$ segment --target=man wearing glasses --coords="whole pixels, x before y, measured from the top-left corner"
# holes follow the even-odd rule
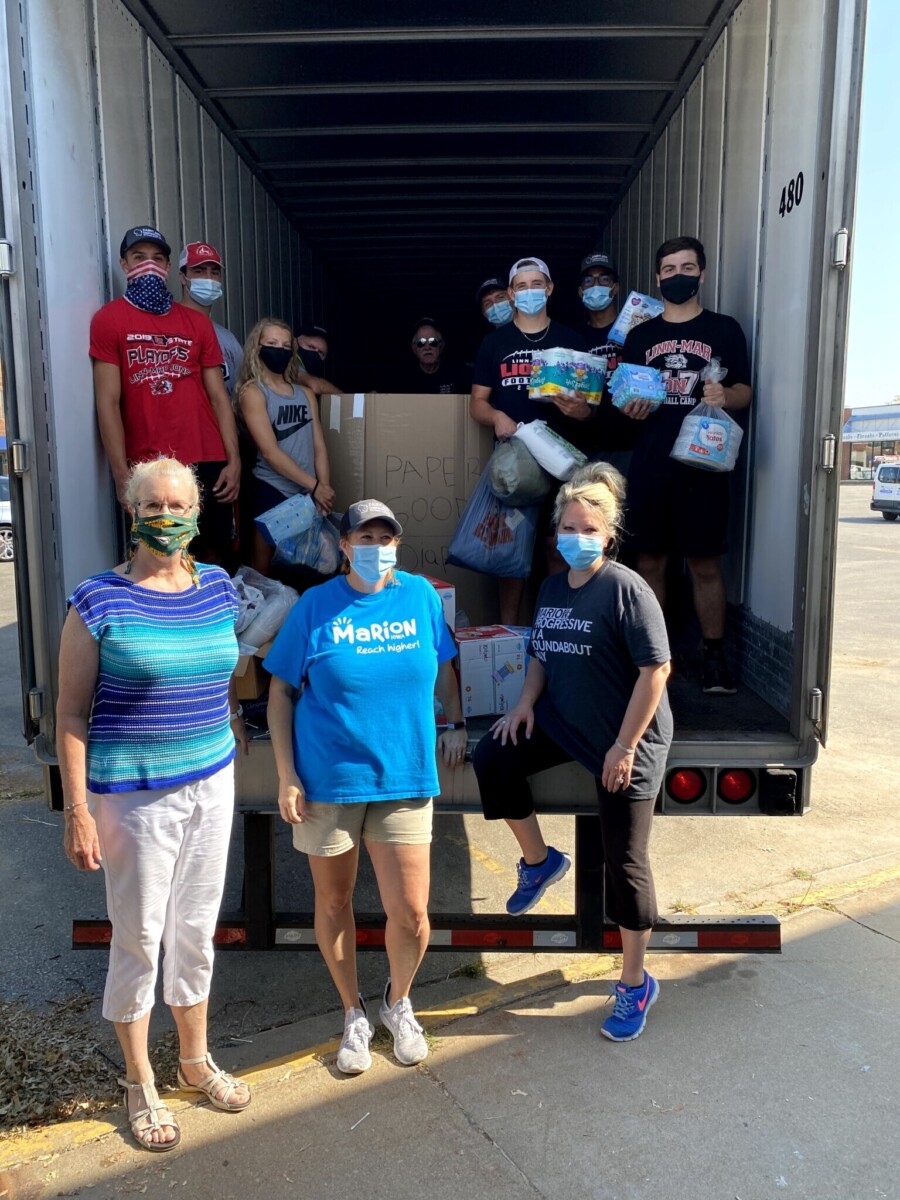
[[[471,384],[468,371],[463,365],[446,362],[443,357],[445,341],[434,320],[428,316],[417,321],[413,328],[410,345],[415,361],[402,371],[397,381],[401,385],[390,389],[398,392],[453,395],[469,393]]]
[[[607,379],[611,376],[618,364],[619,345],[609,340],[608,335],[618,311],[619,276],[616,267],[606,254],[598,252],[587,256],[581,261],[578,293],[588,319],[581,330],[591,354],[607,358]],[[593,461],[607,461],[627,476],[633,449],[639,430],[636,423],[611,404],[607,396],[597,410],[586,431],[590,444],[580,446]]]

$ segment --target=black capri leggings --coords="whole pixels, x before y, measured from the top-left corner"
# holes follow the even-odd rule
[[[620,793],[610,793],[595,777],[606,880],[606,907],[609,918],[623,928],[634,931],[646,930],[654,925],[658,917],[655,887],[649,861],[648,846],[655,796],[632,798]],[[573,759],[536,722],[530,740],[524,737],[524,726],[519,726],[517,746],[508,741],[506,746],[487,733],[479,742],[472,758],[486,820],[522,820],[533,814],[534,806],[528,777]]]

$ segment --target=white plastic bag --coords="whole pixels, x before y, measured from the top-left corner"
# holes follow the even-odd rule
[[[238,617],[235,624],[235,633],[239,634],[250,625],[265,604],[265,598],[261,590],[251,585],[243,578],[236,576],[233,581],[237,593],[239,608]]]
[[[585,455],[553,430],[543,420],[536,420],[529,423],[520,423],[513,436],[522,440],[541,467],[558,480],[565,481],[569,479],[578,467],[584,465],[587,460]]]
[[[275,636],[299,596],[295,590],[275,580],[270,579],[243,565],[234,576],[234,583],[240,597],[241,589],[246,585],[262,594],[263,602],[256,610],[252,621],[241,630],[240,644],[242,653],[252,653]]]
[[[687,465],[710,471],[727,472],[734,469],[743,435],[743,430],[724,410],[701,402],[685,418],[670,454],[672,458]]]

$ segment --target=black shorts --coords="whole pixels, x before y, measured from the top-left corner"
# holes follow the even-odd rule
[[[259,479],[254,476],[252,482],[251,514],[254,518],[284,502],[289,496],[282,493],[270,483]]]
[[[234,544],[236,535],[234,509],[234,503],[220,503],[215,497],[213,489],[222,470],[227,465],[223,462],[201,462],[192,465],[200,485],[201,509],[198,524],[200,533],[191,546],[191,552],[200,562],[212,562],[220,564],[231,572],[233,566]]]
[[[672,554],[687,558],[712,558],[721,556],[727,549],[730,486],[728,473],[710,472],[665,459],[661,465],[658,460],[643,460],[635,453],[629,473],[627,515],[627,545],[634,553],[660,556]]]

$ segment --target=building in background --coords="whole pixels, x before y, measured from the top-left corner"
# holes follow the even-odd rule
[[[900,461],[900,395],[887,405],[844,410],[844,422],[842,430],[841,479],[872,479],[876,465],[883,461]]]

